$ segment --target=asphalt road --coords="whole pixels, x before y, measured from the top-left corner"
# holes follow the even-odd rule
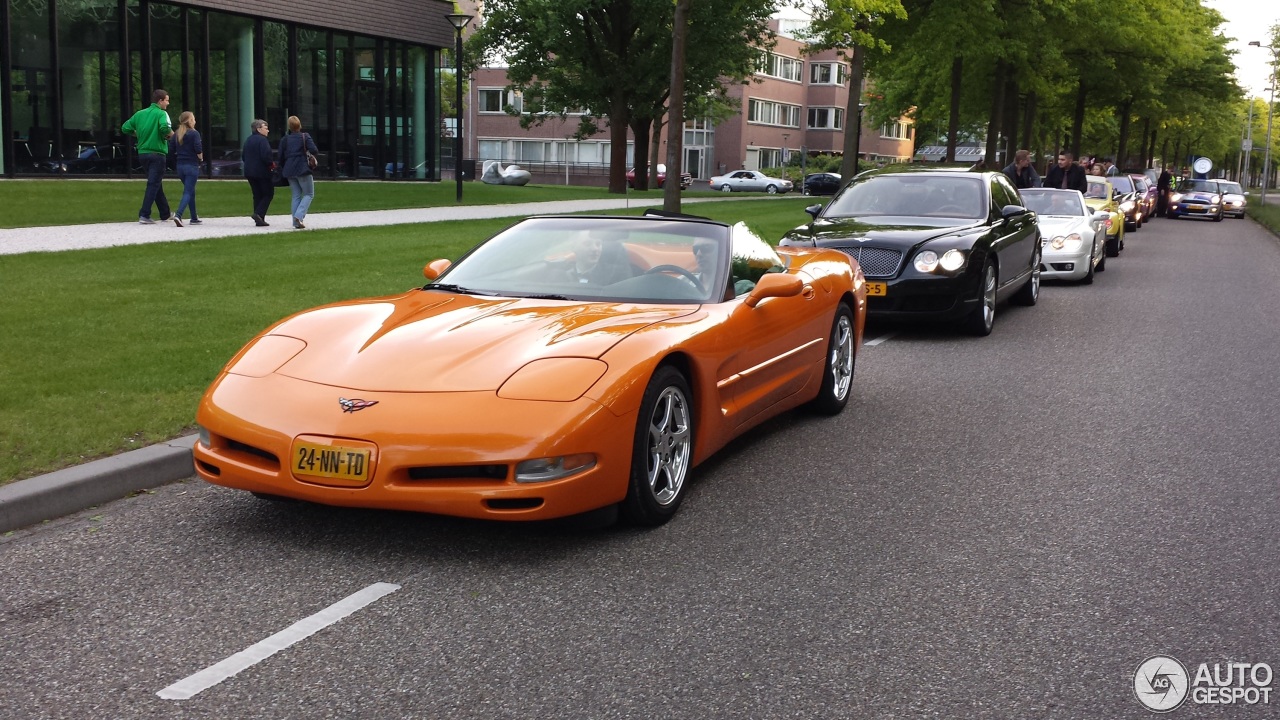
[[[678,518],[656,531],[517,526],[270,502],[191,480],[0,538],[0,718],[1152,718],[1134,696],[1135,669],[1157,653],[1179,659],[1194,676],[1199,663],[1280,663],[1280,461],[1275,450],[1280,417],[1280,242],[1249,221],[1153,221],[1135,234],[1093,286],[1047,285],[1036,308],[1001,307],[993,336],[980,340],[937,329],[901,330],[859,355],[853,404],[835,420],[789,414],[741,439],[700,470]],[[391,592],[185,700],[157,694],[370,586]],[[1280,696],[1265,706],[1183,706],[1168,717],[1259,718],[1280,717]]]

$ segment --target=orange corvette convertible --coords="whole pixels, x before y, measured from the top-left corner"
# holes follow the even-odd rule
[[[424,268],[429,284],[399,295],[337,303],[295,314],[260,333],[228,363],[199,403],[195,469],[203,480],[268,497],[284,497],[333,505],[404,510],[500,520],[535,520],[567,516],[616,505],[624,518],[639,525],[659,525],[678,511],[692,468],[751,426],[803,404],[822,414],[838,414],[848,401],[866,313],[863,273],[847,255],[834,249],[773,248],[742,224],[730,225],[682,215],[654,214],[640,217],[553,216],[524,219],[472,249],[455,264],[436,259]]]

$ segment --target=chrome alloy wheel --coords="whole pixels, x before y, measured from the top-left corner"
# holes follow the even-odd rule
[[[988,264],[984,270],[982,297],[982,315],[984,327],[989,330],[993,325],[994,320],[996,301],[996,277],[994,267]]]
[[[653,498],[661,506],[669,505],[678,498],[689,471],[692,445],[690,407],[686,398],[679,388],[669,386],[663,389],[656,402],[649,423],[647,482]]]
[[[838,319],[834,340],[829,361],[832,375],[834,381],[832,389],[834,397],[838,400],[843,400],[848,393],[852,382],[854,358],[853,343],[852,320],[847,314],[841,314]]]

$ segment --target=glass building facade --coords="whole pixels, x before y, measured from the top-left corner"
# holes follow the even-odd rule
[[[0,0],[0,174],[10,177],[64,175],[138,175],[132,141],[119,130],[122,122],[148,103],[155,87],[170,92],[168,112],[175,125],[181,112],[192,110],[205,143],[205,175],[219,177],[240,175],[239,152],[253,118],[269,122],[273,146],[295,114],[320,149],[317,177],[440,180],[440,47],[228,12],[214,8],[141,0]]]

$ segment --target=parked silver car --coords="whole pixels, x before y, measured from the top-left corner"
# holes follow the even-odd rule
[[[770,177],[758,171],[748,170],[740,170],[721,176],[710,177],[710,189],[714,191],[731,192],[765,192],[771,194],[790,192],[793,188],[793,183],[789,180]]]
[[[1247,204],[1246,196],[1243,189],[1239,183],[1219,180],[1218,184],[1222,193],[1223,215],[1238,218],[1244,218]]]

